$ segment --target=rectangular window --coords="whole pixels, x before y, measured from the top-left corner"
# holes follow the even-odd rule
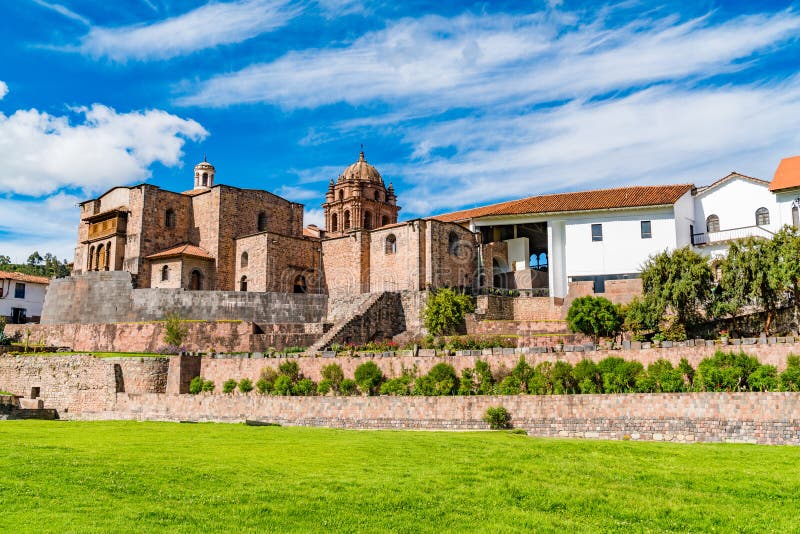
[[[603,239],[602,224],[591,224],[592,241],[602,241]]]
[[[23,283],[18,283],[18,281],[15,285],[15,294],[14,298],[19,299],[24,299],[25,297],[25,284]]]
[[[648,239],[652,237],[651,226],[651,221],[641,221],[641,238],[644,239]]]

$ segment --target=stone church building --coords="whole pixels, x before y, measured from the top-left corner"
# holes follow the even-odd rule
[[[216,168],[205,160],[194,167],[194,188],[178,194],[149,184],[113,188],[99,197],[80,204],[81,212],[73,275],[97,271],[125,271],[131,273],[135,288],[152,288],[252,292],[354,294],[386,291],[419,290],[434,287],[470,286],[477,280],[477,235],[458,223],[419,219],[398,224],[397,198],[391,183],[387,187],[379,171],[360,153],[358,160],[343,171],[336,181],[331,180],[323,206],[327,231],[313,227],[303,228],[303,205],[282,198],[267,191],[234,187],[215,183]]]

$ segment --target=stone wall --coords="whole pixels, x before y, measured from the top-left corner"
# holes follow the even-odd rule
[[[437,397],[277,397],[234,394],[227,395],[207,395],[121,394],[116,396],[113,409],[81,414],[81,419],[187,420],[233,422],[255,420],[280,424],[345,428],[464,430],[488,429],[482,418],[487,408],[502,405],[511,413],[513,425],[535,436],[692,442],[737,442],[800,445],[800,393],[694,393],[660,394],[535,396]]]
[[[566,309],[561,300],[548,297],[510,297],[494,295],[481,295],[476,298],[476,314],[487,320],[547,321],[558,321],[563,320],[566,314]]]
[[[133,289],[131,274],[123,271],[91,273],[52,280],[46,296],[41,324],[90,323],[107,323],[162,320],[171,313],[178,313],[183,319],[200,320],[238,320],[262,323],[313,323],[322,321],[326,312],[327,296],[312,294],[262,293],[227,291],[187,291],[179,289]]]

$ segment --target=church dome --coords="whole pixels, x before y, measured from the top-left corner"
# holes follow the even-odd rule
[[[359,156],[359,160],[346,168],[339,177],[338,182],[350,180],[365,181],[383,185],[383,180],[380,174],[376,168],[368,163],[365,159],[364,151],[362,151]]]

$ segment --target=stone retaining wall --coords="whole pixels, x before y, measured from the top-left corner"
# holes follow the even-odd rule
[[[800,393],[702,393],[538,396],[440,397],[272,397],[252,394],[209,395],[117,394],[112,410],[79,414],[79,419],[130,419],[137,420],[241,422],[247,420],[293,425],[370,429],[481,430],[488,428],[482,417],[488,407],[502,405],[511,413],[513,425],[535,436],[692,442],[735,442],[800,445]]]

